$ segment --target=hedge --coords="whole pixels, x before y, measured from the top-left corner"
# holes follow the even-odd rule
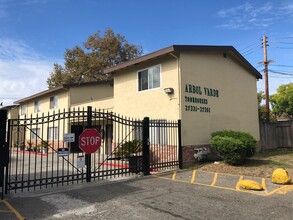
[[[231,131],[224,130],[222,131],[217,131],[212,133],[211,136],[212,136],[211,143],[212,147],[214,147],[219,154],[224,160],[227,163],[233,165],[238,165],[242,164],[245,159],[252,156],[255,152],[256,148],[256,141],[250,134],[245,132]]]

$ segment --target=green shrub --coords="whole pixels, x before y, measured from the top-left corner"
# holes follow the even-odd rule
[[[135,154],[141,154],[142,150],[142,142],[138,140],[131,140],[133,141],[128,141],[124,143],[121,147],[118,148],[114,154],[117,157],[126,158],[134,155]]]
[[[212,133],[211,135],[212,137],[211,142],[212,146],[216,149],[219,154],[224,160],[226,162],[229,164],[234,165],[238,165],[242,163],[246,158],[250,157],[255,153],[256,149],[256,141],[249,133],[236,131],[226,130],[222,130],[224,131],[217,131]]]
[[[212,138],[216,136],[227,137],[229,137],[242,141],[246,147],[246,157],[251,157],[256,151],[256,141],[249,133],[245,132],[236,131],[228,130],[221,130],[223,131],[218,131],[214,132],[211,134]]]

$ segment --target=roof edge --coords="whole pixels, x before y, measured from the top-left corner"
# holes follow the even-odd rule
[[[174,45],[167,47],[148,54],[142,56],[137,58],[115,66],[104,69],[104,73],[109,74],[126,68],[135,65],[139,63],[165,55],[169,53],[175,52],[188,51],[202,51],[200,50],[209,51],[221,51],[225,52],[232,51],[232,53],[239,59],[237,59],[243,66],[243,67],[252,72],[251,73],[258,79],[262,79],[262,76],[242,55],[232,46],[210,45]]]
[[[24,98],[16,101],[15,100],[14,104],[20,104],[42,96],[45,95],[58,91],[63,90],[67,90],[72,87],[84,86],[93,85],[104,84],[111,83],[109,84],[113,83],[113,80],[106,80],[104,81],[95,81],[79,83],[65,84],[64,84],[51,88],[48,89]]]

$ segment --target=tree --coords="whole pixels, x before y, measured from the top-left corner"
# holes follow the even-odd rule
[[[265,101],[265,95],[263,91],[261,91],[257,93],[258,104],[258,108],[259,120],[261,122],[265,122],[266,120],[266,108],[265,104],[262,104],[263,101]],[[275,121],[275,118],[273,114],[272,115],[272,111],[270,111],[270,113],[269,118],[270,116],[270,121]]]
[[[112,79],[112,75],[104,74],[103,71],[104,69],[136,58],[142,54],[142,47],[126,42],[125,37],[114,33],[112,29],[107,29],[104,34],[104,37],[100,36],[100,31],[92,35],[83,43],[83,47],[77,45],[72,49],[66,49],[64,56],[64,67],[58,64],[54,64],[54,68],[47,80],[48,87],[54,87],[66,83],[71,83],[95,81],[99,81]]]
[[[265,121],[266,113],[265,115],[266,109],[264,104],[262,104],[262,101],[266,100],[265,99],[265,95],[263,91],[261,91],[257,93],[258,105],[259,121]]]
[[[278,87],[277,91],[278,92],[270,97],[272,108],[272,112],[276,114],[278,117],[283,116],[287,117],[291,119],[293,118],[293,83],[288,83],[290,84],[285,84]]]

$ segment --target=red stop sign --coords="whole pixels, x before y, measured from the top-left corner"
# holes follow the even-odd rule
[[[79,147],[84,153],[89,154],[94,153],[100,148],[102,139],[101,135],[96,129],[92,128],[87,128],[89,129],[85,129],[79,137]]]

